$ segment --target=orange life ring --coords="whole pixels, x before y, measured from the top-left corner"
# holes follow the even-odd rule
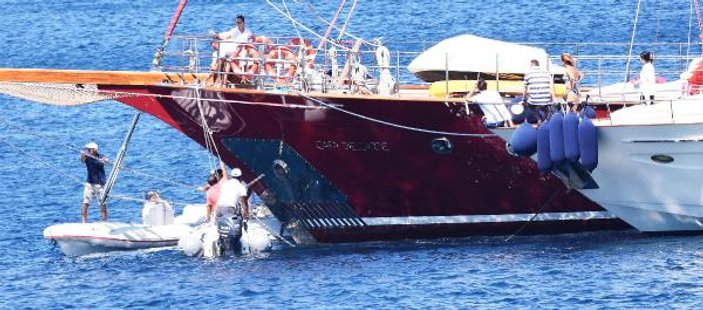
[[[312,45],[311,41],[307,39],[294,38],[289,40],[287,44],[291,49],[296,51],[296,55],[300,55],[300,49],[304,49],[304,54],[303,56],[308,67],[313,68],[314,66],[314,61],[316,57],[317,51]]]
[[[700,94],[703,86],[703,61],[701,61],[696,67],[693,71],[692,75],[688,78],[689,90],[689,95],[693,95]]]
[[[235,55],[234,59],[231,62],[231,68],[234,74],[241,75],[243,80],[251,80],[251,78],[259,73],[259,63],[258,59],[260,55],[258,51],[253,45],[246,44],[244,45],[239,45],[233,55]]]
[[[280,47],[271,50],[267,55],[267,60],[264,66],[265,72],[275,80],[278,85],[284,85],[290,82],[290,81],[295,75],[297,68],[297,57],[291,50],[285,47]],[[283,70],[288,74],[282,75],[277,72],[277,64],[283,65]]]

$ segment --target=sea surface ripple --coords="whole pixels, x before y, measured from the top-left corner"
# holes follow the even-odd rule
[[[551,236],[519,236],[507,242],[496,237],[309,246],[275,252],[264,256],[209,260],[190,258],[175,249],[118,253],[77,258],[64,257],[56,247],[42,238],[42,230],[51,224],[80,220],[81,184],[85,172],[74,149],[91,140],[99,141],[102,153],[115,156],[134,111],[112,101],[72,108],[48,106],[0,95],[0,125],[0,309],[123,308],[179,308],[211,306],[223,308],[429,308],[569,308],[694,309],[703,307],[703,236],[648,236],[632,231],[605,232]],[[0,67],[137,70],[147,70],[178,1],[124,0],[68,1],[4,0],[0,8]],[[404,42],[433,42],[465,32],[514,42],[627,42],[630,38],[636,1],[611,0],[517,1],[438,0],[396,1],[360,1],[349,31],[367,38],[382,37],[392,48]],[[116,194],[138,197],[147,189],[159,189],[166,198],[184,202],[200,202],[202,195],[177,184],[198,185],[209,169],[206,151],[176,131],[152,117],[144,117],[138,126],[125,165],[178,183],[123,173],[115,189]],[[295,30],[262,1],[202,1],[190,1],[176,33],[199,33],[230,28],[235,14],[246,14],[248,24],[257,34],[294,36]],[[688,1],[663,1],[644,0],[636,37],[638,41],[685,42],[688,36]],[[111,218],[139,222],[139,204],[119,201],[110,206]],[[317,23],[305,1],[286,1],[294,13],[309,24]],[[337,1],[314,1],[314,9],[327,19],[334,13]],[[99,215],[95,207],[89,211],[93,220]]]

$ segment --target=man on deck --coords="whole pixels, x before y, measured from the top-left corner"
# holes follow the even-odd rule
[[[254,35],[250,30],[246,28],[244,15],[238,15],[235,19],[235,27],[228,31],[219,33],[215,35],[215,39],[224,40],[237,43],[242,43],[249,42],[253,41]]]
[[[220,41],[215,44],[217,50],[213,55],[213,60],[211,64],[211,74],[208,78],[208,83],[210,82],[217,84],[218,82],[223,85],[226,84],[227,76],[228,72],[231,70],[229,60],[237,55],[239,44],[254,41],[254,35],[250,30],[246,28],[244,15],[238,15],[235,19],[235,27],[228,31],[217,33],[213,33],[213,38]],[[217,75],[222,72],[224,75],[222,79],[218,80]]]
[[[106,181],[106,177],[104,169],[104,165],[107,161],[107,158],[97,152],[99,146],[94,142],[90,142],[85,147],[86,149],[81,151],[80,156],[80,160],[85,163],[87,170],[87,179],[84,188],[82,210],[82,222],[86,224],[88,216],[87,211],[93,196],[99,202],[104,190],[104,186]],[[107,221],[107,209],[105,204],[100,205],[101,221]]]
[[[547,71],[541,68],[538,60],[534,59],[530,63],[530,70],[526,73],[524,78],[525,86],[523,93],[523,97],[526,101],[529,108],[536,110],[536,115],[540,122],[549,118],[550,110],[550,106],[554,103],[553,80],[552,75]]]

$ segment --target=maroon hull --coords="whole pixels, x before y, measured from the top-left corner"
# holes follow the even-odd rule
[[[451,103],[366,97],[326,96],[314,100],[296,95],[231,90],[223,92],[201,91],[202,108],[222,156],[228,165],[242,167],[248,180],[264,173],[263,179],[254,187],[280,219],[298,221],[320,242],[341,242],[389,239],[501,234],[511,234],[536,212],[545,213],[527,227],[526,232],[539,233],[580,231],[626,227],[623,223],[604,213],[603,209],[575,191],[567,191],[561,181],[552,176],[542,177],[533,160],[509,155],[505,150],[505,141],[494,135],[482,124],[480,110],[476,106],[472,117],[457,116]],[[156,94],[158,98],[128,97],[118,100],[155,116],[176,128],[198,143],[204,145],[201,121],[195,90],[178,87],[130,87],[102,88],[108,90]],[[345,111],[319,106],[318,99]],[[461,134],[485,134],[484,138]],[[273,169],[273,161],[284,162]],[[425,133],[421,129],[441,132]]]

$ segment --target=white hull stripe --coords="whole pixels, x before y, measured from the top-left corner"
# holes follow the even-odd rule
[[[447,216],[421,216],[399,217],[363,217],[362,219],[368,226],[405,225],[451,224],[482,223],[498,223],[521,222],[529,221],[534,216],[533,221],[552,221],[583,220],[616,219],[617,217],[607,211],[585,211],[581,212],[560,212],[540,213],[536,217],[534,213],[522,214],[481,215]]]

